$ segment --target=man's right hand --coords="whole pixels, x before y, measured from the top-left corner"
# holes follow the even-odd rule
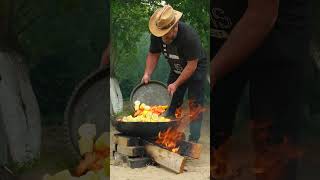
[[[150,80],[150,75],[146,74],[145,73],[141,81],[141,82],[145,84],[148,84]]]

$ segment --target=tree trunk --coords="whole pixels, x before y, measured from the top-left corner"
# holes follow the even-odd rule
[[[30,82],[26,67],[24,65],[20,56],[14,53],[10,53],[0,52],[0,74],[1,78],[0,85],[0,119],[2,122],[1,131],[8,137],[0,137],[1,139],[6,138],[7,142],[3,147],[8,147],[10,157],[14,162],[23,163],[38,157],[40,153],[41,133],[41,127],[39,107]],[[6,161],[5,157],[0,157],[0,164]]]

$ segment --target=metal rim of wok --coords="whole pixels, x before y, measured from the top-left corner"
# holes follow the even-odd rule
[[[78,131],[74,133],[72,129],[78,129],[80,126],[77,128],[73,128],[73,127],[75,123],[72,118],[74,116],[73,112],[76,107],[77,104],[81,97],[85,94],[87,90],[100,80],[106,79],[106,82],[108,82],[109,72],[109,68],[108,66],[104,66],[90,74],[77,85],[73,91],[72,95],[69,99],[67,106],[64,113],[64,130],[66,139],[67,147],[71,147],[71,151],[75,154],[77,159],[81,158],[80,151],[79,152],[78,142],[75,142],[75,134],[78,135]],[[105,121],[106,125],[106,127],[108,127],[109,122],[107,121],[107,117],[104,119],[100,119],[100,121]],[[107,86],[104,88],[106,88],[105,93],[107,94],[108,90]],[[104,109],[107,111],[110,109],[106,107],[102,109]],[[103,100],[107,102],[107,99]],[[108,128],[105,130],[108,131]]]
[[[132,136],[145,137],[150,137],[148,138],[156,137],[159,133],[164,131],[171,127],[175,127],[178,125],[178,121],[176,120],[172,120],[168,122],[124,122],[120,120],[114,119],[113,121],[112,119],[112,124],[115,128],[118,131],[124,134]]]
[[[142,102],[140,98],[139,100],[143,103],[145,103],[148,105],[169,105],[170,101],[171,103],[171,98],[167,92],[167,86],[163,83],[159,81],[155,80],[151,80],[147,83],[149,84],[144,84],[143,82],[137,85],[132,91],[130,95],[130,101],[133,107],[134,105],[134,100],[135,102],[134,96],[138,91],[144,87],[148,86],[153,85],[153,84],[158,85],[163,88],[163,91],[167,94],[161,94],[161,95],[166,97],[164,97],[165,103],[163,104],[158,104],[156,103],[152,104],[151,102],[151,104],[147,102],[147,104],[146,102]],[[166,99],[168,100],[165,100]]]

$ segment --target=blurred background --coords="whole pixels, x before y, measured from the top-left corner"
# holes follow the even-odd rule
[[[72,93],[77,85],[91,73],[98,70],[100,66],[102,55],[108,44],[109,40],[109,4],[108,0],[89,1],[85,0],[57,0],[53,1],[47,0],[0,0],[0,63],[9,62],[7,68],[2,64],[1,70],[12,68],[12,72],[17,72],[17,83],[24,79],[28,79],[28,86],[32,85],[31,96],[35,95],[36,100],[32,100],[34,105],[31,109],[36,111],[40,110],[40,117],[37,116],[37,122],[41,123],[41,128],[38,127],[33,129],[39,134],[41,129],[41,141],[40,158],[31,160],[23,165],[12,164],[8,150],[8,143],[4,140],[11,135],[5,132],[14,131],[10,128],[5,131],[1,128],[7,127],[5,123],[7,117],[0,113],[0,138],[1,142],[0,149],[0,169],[5,164],[17,175],[22,179],[40,179],[44,173],[56,172],[64,169],[73,167],[74,162],[68,161],[68,157],[73,158],[65,148],[66,141],[70,141],[69,136],[65,131],[64,113]],[[27,109],[28,103],[22,98],[20,103],[23,109]],[[4,70],[0,74],[5,83],[7,77]],[[19,71],[26,72],[20,76]],[[32,126],[28,131],[33,131]],[[16,92],[18,98],[20,92]],[[39,141],[38,137],[33,140]],[[0,103],[0,107],[5,105]],[[2,180],[1,174],[0,170],[0,179]]]

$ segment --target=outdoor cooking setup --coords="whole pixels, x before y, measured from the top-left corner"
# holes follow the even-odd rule
[[[187,116],[183,116],[183,112],[181,110],[177,111],[175,117],[171,118],[164,117],[169,105],[170,105],[171,99],[164,84],[158,81],[151,81],[147,84],[139,84],[132,92],[130,98],[134,111],[131,115],[116,118],[112,120],[112,124],[119,133],[112,134],[112,139],[111,146],[113,146],[113,157],[116,162],[125,163],[132,168],[139,168],[154,164],[158,164],[176,173],[183,173],[187,158],[199,159],[201,151],[201,144],[186,141],[183,131],[188,123],[184,123],[184,119],[191,117]]]

